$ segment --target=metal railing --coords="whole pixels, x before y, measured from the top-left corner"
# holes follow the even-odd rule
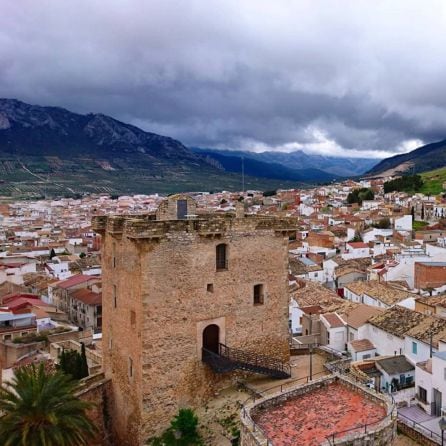
[[[337,438],[342,438],[345,439],[349,435],[357,434],[364,435],[370,434],[373,429],[373,427],[381,425],[388,420],[392,420],[392,411],[384,417],[372,423],[368,423],[349,429],[333,433],[326,437],[329,444],[334,446]]]
[[[406,416],[398,412],[398,420],[404,424],[420,433],[424,436],[440,444],[442,439],[441,435],[431,430],[417,422]]]
[[[229,347],[220,343],[219,346],[219,355],[232,361],[241,366],[244,364],[248,365],[254,368],[263,369],[268,369],[272,371],[280,372],[289,377],[291,376],[291,368],[289,364],[275,358]]]

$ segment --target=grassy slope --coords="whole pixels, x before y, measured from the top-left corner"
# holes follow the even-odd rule
[[[426,195],[437,195],[444,191],[442,186],[445,181],[446,183],[446,167],[441,168],[426,172],[420,174],[423,179],[425,183],[421,189],[420,192]]]

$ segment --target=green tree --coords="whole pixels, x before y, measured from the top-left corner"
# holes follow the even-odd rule
[[[391,222],[389,218],[387,217],[385,217],[380,220],[374,225],[375,228],[384,229],[389,229],[391,226]]]
[[[43,362],[38,366],[33,365],[17,369],[13,380],[6,383],[0,391],[0,443],[4,446],[77,446],[86,445],[96,432],[94,425],[87,417],[86,410],[91,408],[91,404],[80,400],[75,395],[79,385],[68,376],[58,371],[54,372],[46,372]]]
[[[82,251],[79,255],[80,256],[78,257],[82,259],[86,257],[86,254],[83,252]]]
[[[422,205],[421,214],[421,220],[424,220],[425,216],[425,211],[424,204]]]
[[[387,193],[394,191],[416,192],[420,190],[424,183],[420,175],[408,175],[384,183],[384,192]]]
[[[372,190],[368,188],[361,188],[359,189],[355,189],[347,195],[347,202],[350,204],[357,203],[361,205],[364,199],[365,200],[373,200],[374,198],[374,194]]]
[[[356,230],[353,238],[351,241],[354,242],[362,242],[363,240],[361,234],[358,230]]]
[[[88,364],[86,354],[85,344],[83,343],[81,343],[81,370],[80,368],[81,376],[82,378],[87,377],[89,374]]]
[[[78,380],[88,376],[88,366],[84,365],[82,355],[75,350],[63,350],[61,355],[59,361],[58,369],[65,373],[65,374],[70,375],[73,379]]]
[[[177,414],[171,422],[170,427],[163,433],[161,437],[151,439],[148,444],[155,446],[195,446],[202,445],[202,441],[197,429],[198,425],[198,418],[192,409],[186,408],[188,409],[180,409],[178,415]]]

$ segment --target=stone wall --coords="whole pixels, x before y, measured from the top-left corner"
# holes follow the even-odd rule
[[[0,354],[2,366],[4,369],[12,367],[16,361],[24,356],[37,351],[42,350],[46,348],[46,342],[36,342],[24,344],[18,344],[8,341],[4,342],[0,342]]]
[[[69,331],[61,333],[56,333],[48,335],[48,340],[50,343],[54,342],[58,342],[70,340],[80,340],[88,345],[92,342],[93,330],[91,328],[81,331]]]
[[[169,197],[161,203],[156,213],[156,220],[177,220],[177,206],[178,200],[185,200],[187,203],[187,214],[192,215],[196,214],[196,204],[195,200],[191,197],[187,195],[181,194],[176,194]]]
[[[210,323],[219,326],[219,340],[231,347],[239,348],[285,360],[289,360],[287,259],[288,231],[293,220],[278,220],[270,218],[238,218],[226,217],[203,220],[152,221],[142,218],[116,218],[106,221],[102,218],[92,223],[103,234],[103,350],[105,375],[111,379],[115,405],[112,409],[113,426],[122,445],[138,445],[148,438],[163,431],[180,407],[198,407],[220,386],[227,382],[232,376],[216,375],[201,361],[202,332]],[[216,271],[216,245],[227,243],[228,270]],[[264,305],[253,305],[253,286],[264,284]]]
[[[398,430],[413,440],[418,444],[424,446],[438,446],[437,442],[427,437],[413,428],[398,420]]]
[[[91,408],[87,412],[88,418],[90,418],[98,430],[94,439],[90,440],[87,446],[113,446],[118,444],[110,434],[112,431],[110,412],[110,408],[112,404],[112,396],[110,380],[106,379],[102,373],[98,373],[80,381],[81,383],[81,388],[76,394],[80,399],[91,404]]]

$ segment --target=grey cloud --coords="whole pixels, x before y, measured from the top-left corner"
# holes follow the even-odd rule
[[[405,141],[418,139],[428,142],[446,138],[446,97],[443,85],[446,73],[444,20],[446,7],[440,0],[431,1],[428,8],[424,1],[396,0],[392,2],[344,1],[328,4],[324,1],[202,0],[108,0],[24,1],[3,0],[0,21],[0,95],[44,105],[57,105],[81,112],[101,112],[140,126],[147,130],[167,134],[191,145],[257,149],[261,147],[276,149],[292,144],[313,150],[320,134],[345,154],[361,151],[398,152]]]

